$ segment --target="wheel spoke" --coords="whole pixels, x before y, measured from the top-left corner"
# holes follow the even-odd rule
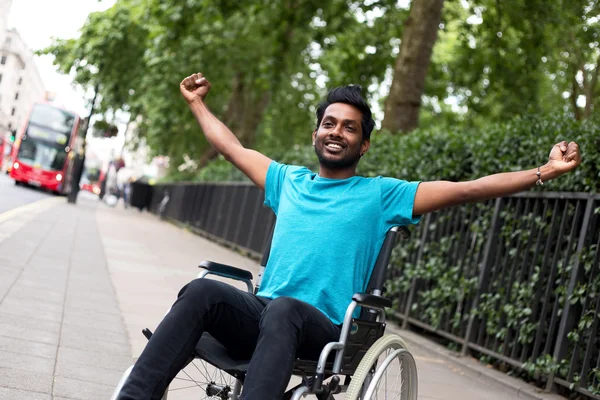
[[[200,383],[192,379],[188,379],[176,376],[174,379],[174,380],[186,382],[195,382],[193,383],[199,384]]]
[[[391,394],[391,399],[402,398],[402,395],[406,390],[403,376],[405,372],[403,367],[402,358],[397,358],[399,366],[397,368],[392,362],[387,366],[383,377],[377,385],[375,393],[375,399],[378,399],[382,388],[383,390],[384,400],[389,400]],[[387,358],[391,352],[391,348],[386,354],[382,354],[380,362]],[[392,381],[392,377],[388,375],[388,371],[390,375],[395,373],[396,375]]]
[[[169,389],[170,392],[174,392],[176,391],[188,389],[200,387],[201,386],[196,385],[192,385],[192,386],[181,387],[173,389]]]

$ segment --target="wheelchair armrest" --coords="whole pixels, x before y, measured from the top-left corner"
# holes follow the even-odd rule
[[[358,305],[370,308],[381,309],[387,308],[392,306],[392,302],[390,299],[380,296],[370,294],[362,293],[355,293],[351,299],[355,301],[359,304]]]
[[[203,268],[213,274],[237,280],[252,281],[253,277],[252,273],[246,270],[210,261],[203,261],[199,266],[199,268]]]

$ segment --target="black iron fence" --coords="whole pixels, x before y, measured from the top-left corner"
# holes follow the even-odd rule
[[[192,184],[158,185],[154,186],[150,211],[165,217],[182,223],[214,240],[223,241],[249,252],[256,256],[260,256],[266,245],[275,218],[271,210],[263,206],[264,192],[253,185],[241,183],[208,183],[206,184]]]
[[[388,295],[394,299],[394,315],[407,327],[418,327],[447,339],[464,353],[473,352],[490,362],[510,365],[549,390],[564,389],[577,392],[594,399],[600,399],[600,195],[580,193],[529,193],[450,209],[427,215],[413,230],[412,239],[395,249],[387,283]],[[272,212],[262,205],[264,193],[252,185],[243,183],[225,184],[197,184],[158,185],[153,188],[151,211],[182,223],[218,241],[223,241],[259,256],[264,248],[274,220]]]
[[[491,361],[499,361],[522,370],[550,390],[556,385],[579,392],[591,398],[600,399],[600,332],[598,328],[600,305],[600,196],[578,193],[531,193],[460,207],[428,215],[415,231],[411,243],[396,250],[390,283],[396,303],[396,315],[407,326],[413,325],[442,336],[461,347],[463,353],[474,351]]]

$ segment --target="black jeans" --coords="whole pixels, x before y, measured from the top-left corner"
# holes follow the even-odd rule
[[[137,361],[120,395],[121,400],[160,400],[170,382],[185,365],[203,332],[208,332],[225,346],[237,357],[251,360],[242,391],[242,400],[274,400],[282,398],[292,373],[295,358],[317,360],[322,349],[328,342],[339,340],[340,326],[334,324],[320,311],[307,303],[288,297],[282,297],[272,300],[247,293],[225,283],[208,279],[195,279],[181,290],[172,308],[159,325]]]

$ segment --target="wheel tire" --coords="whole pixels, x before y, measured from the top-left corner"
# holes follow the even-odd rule
[[[371,387],[377,387],[381,381],[382,376],[377,377],[378,373],[387,371],[380,371],[379,368],[389,368],[396,360],[401,363],[400,375],[402,380],[400,394],[391,398],[403,400],[416,400],[418,388],[416,364],[413,357],[407,349],[405,342],[398,335],[385,335],[377,340],[364,356],[352,377],[352,380],[348,388],[346,395],[346,400],[363,400],[380,399],[376,396],[363,397]],[[382,398],[388,399],[387,394]],[[368,382],[368,386],[364,388],[366,382]]]

